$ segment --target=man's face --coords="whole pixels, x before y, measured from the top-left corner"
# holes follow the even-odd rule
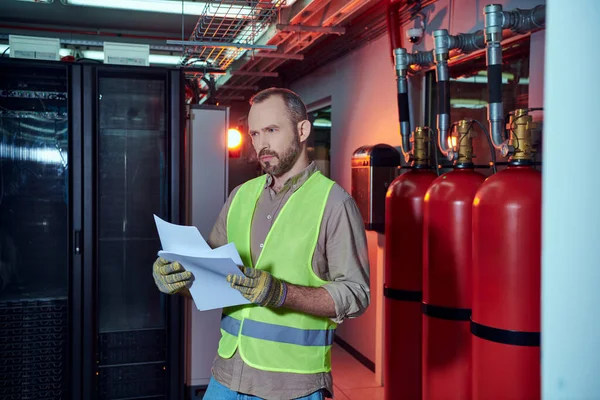
[[[298,133],[298,127],[290,121],[289,113],[283,99],[279,96],[273,96],[252,106],[248,115],[249,133],[260,163],[265,172],[278,177],[289,171],[295,164],[300,154],[300,139]]]

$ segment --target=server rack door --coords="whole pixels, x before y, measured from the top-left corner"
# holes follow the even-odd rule
[[[69,330],[70,270],[72,265],[71,228],[73,195],[71,181],[71,137],[69,129],[69,76],[67,67],[58,63],[33,63],[13,60],[0,62],[0,176],[0,399],[38,398],[67,398],[69,391],[69,361],[73,352]]]
[[[86,164],[91,182],[88,188],[91,202],[85,215],[90,215],[92,240],[89,244],[93,249],[93,258],[90,265],[86,265],[90,279],[86,281],[94,295],[94,300],[83,313],[89,312],[86,335],[93,337],[88,357],[94,360],[86,374],[92,380],[83,388],[99,399],[168,399],[171,386],[175,385],[171,372],[174,363],[178,365],[177,356],[170,349],[177,346],[180,341],[179,337],[173,336],[171,320],[175,317],[169,306],[169,299],[158,291],[152,277],[152,265],[160,248],[160,243],[154,223],[153,213],[166,220],[172,220],[171,190],[173,183],[170,163],[172,159],[170,95],[168,71],[163,69],[98,66],[89,68],[89,92],[94,104],[90,108],[89,136],[90,146],[86,155]]]
[[[169,78],[168,115],[169,122],[170,166],[171,187],[170,192],[170,221],[179,224],[185,223],[185,201],[186,197],[184,180],[185,160],[185,116],[184,79],[181,70],[169,70],[168,74]],[[161,295],[166,298],[168,306],[168,325],[167,338],[169,393],[168,399],[182,399],[184,387],[184,370],[183,366],[184,358],[184,319],[183,315],[184,299],[180,296],[171,296]]]
[[[83,307],[82,296],[83,244],[82,240],[83,224],[82,184],[83,172],[83,138],[82,81],[82,66],[76,65],[71,68],[69,99],[71,144],[70,148],[71,194],[71,249],[72,265],[70,283],[71,288],[70,309],[69,307],[71,332],[69,343],[71,347],[70,368],[70,399],[82,399],[82,311]]]

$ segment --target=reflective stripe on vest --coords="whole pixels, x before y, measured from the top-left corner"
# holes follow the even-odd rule
[[[282,343],[296,344],[302,346],[330,346],[334,343],[335,329],[317,330],[306,330],[261,322],[249,319],[245,319],[241,334],[253,338],[272,341]],[[221,322],[221,328],[231,335],[237,336],[240,329],[241,321],[223,314]]]

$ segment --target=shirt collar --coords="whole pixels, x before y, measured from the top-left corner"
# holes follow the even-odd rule
[[[284,193],[291,189],[293,193],[302,186],[308,179],[313,173],[317,171],[316,163],[313,160],[304,170],[293,176],[288,179],[284,184],[282,188],[279,193],[280,194]],[[273,175],[267,174],[265,185],[264,189],[270,188],[273,182]]]

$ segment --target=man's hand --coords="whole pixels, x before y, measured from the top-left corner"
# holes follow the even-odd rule
[[[287,293],[287,284],[284,282],[275,278],[268,272],[254,268],[240,267],[244,277],[228,274],[227,280],[233,288],[241,292],[244,297],[253,303],[261,306],[280,307],[284,304]]]
[[[193,276],[191,272],[187,271],[177,262],[172,263],[160,257],[155,262],[153,266],[153,275],[155,283],[161,292],[168,294],[174,294],[185,288],[189,289],[193,281]]]

